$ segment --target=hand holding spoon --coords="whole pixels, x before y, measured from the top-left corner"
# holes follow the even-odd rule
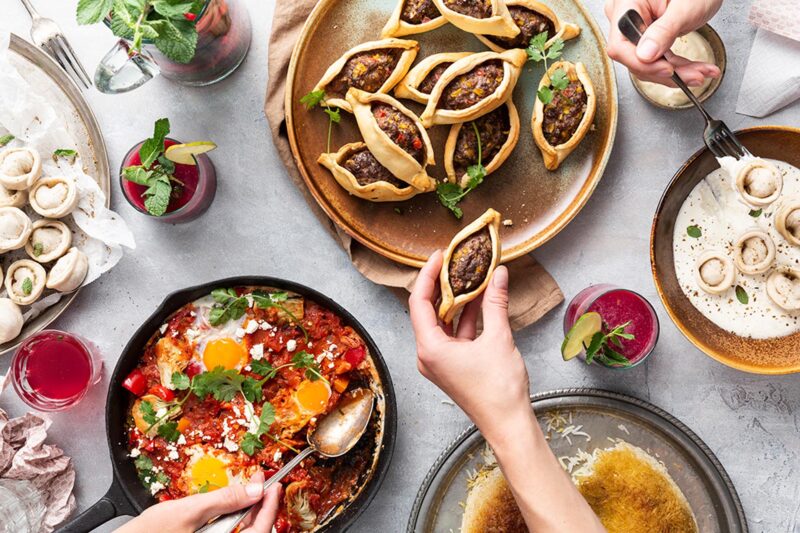
[[[372,413],[375,397],[372,391],[363,388],[353,391],[342,399],[333,411],[323,417],[314,431],[307,435],[308,446],[264,483],[264,490],[278,482],[307,457],[315,452],[327,458],[340,457],[352,449],[366,430]],[[198,533],[230,533],[245,518],[252,508],[251,507],[219,517],[211,523],[198,530]]]

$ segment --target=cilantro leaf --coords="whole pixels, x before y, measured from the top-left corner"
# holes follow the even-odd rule
[[[135,459],[134,464],[137,470],[144,471],[148,471],[152,470],[153,466],[152,460],[146,455],[142,454]]]
[[[157,421],[156,413],[152,405],[149,401],[143,401],[140,403],[139,410],[144,421],[149,424],[155,424]]]
[[[538,62],[545,59],[545,45],[547,41],[547,31],[535,35],[530,41],[526,51],[530,60],[534,62]]]
[[[267,377],[274,377],[276,370],[269,362],[264,359],[258,360],[253,360],[249,363],[251,368],[252,372],[266,378]]]
[[[340,109],[338,108],[325,108],[323,111],[327,114],[331,122],[339,124],[341,119]]]
[[[210,294],[217,303],[211,310],[209,314],[209,323],[214,326],[221,325],[232,319],[239,319],[244,315],[248,306],[247,298],[244,296],[237,296],[235,289],[216,289]]]
[[[300,103],[304,105],[308,111],[321,103],[325,98],[325,94],[324,90],[320,89],[318,90],[312,91],[300,98]]]
[[[560,38],[556,38],[550,45],[547,49],[546,58],[549,59],[558,59],[561,55],[562,51],[564,47],[564,41]]]
[[[161,118],[156,121],[154,127],[154,132],[153,136],[145,141],[140,148],[139,153],[142,167],[147,169],[153,164],[164,151],[164,141],[170,130],[170,123],[168,118]]]
[[[487,173],[486,168],[482,165],[478,164],[467,167],[467,173],[469,177],[468,187],[470,190],[475,188],[481,184],[483,180]]]
[[[262,389],[263,385],[261,382],[249,377],[245,377],[242,383],[242,392],[244,397],[251,403],[257,403],[261,401],[262,397]]]
[[[63,157],[68,158],[77,156],[77,151],[73,149],[65,149],[62,148],[54,150],[53,155],[54,158]]]
[[[554,89],[561,90],[565,89],[569,84],[569,80],[564,69],[559,68],[554,71],[552,76],[550,80],[551,85]]]
[[[296,368],[306,370],[305,375],[311,381],[316,381],[317,379],[321,379],[327,381],[321,374],[321,370],[313,355],[303,350],[301,350],[294,355],[292,359],[292,365]]]
[[[79,0],[77,4],[76,17],[78,23],[82,25],[93,24],[101,21],[111,11],[113,0]]]
[[[190,378],[185,374],[178,372],[174,372],[171,377],[171,382],[174,388],[178,390],[187,390],[190,386]]]
[[[254,455],[256,451],[264,448],[264,445],[259,436],[249,432],[244,435],[243,439],[239,442],[240,449],[245,453],[250,456]]]
[[[176,442],[181,435],[177,428],[177,422],[169,421],[170,422],[165,422],[158,426],[158,435],[162,437],[169,442]]]
[[[553,98],[553,94],[550,88],[545,86],[543,86],[538,89],[537,94],[538,99],[545,105],[550,104]]]
[[[218,366],[212,370],[199,374],[192,379],[192,391],[198,398],[203,399],[210,394],[218,401],[229,401],[233,399],[235,395],[241,391],[242,385],[245,377],[239,374],[236,369],[225,370],[222,366]]]
[[[0,136],[0,147],[2,147],[6,145],[15,138],[15,136],[11,134],[8,134]]]
[[[260,416],[259,433],[265,433],[269,431],[270,427],[275,421],[275,410],[273,406],[270,402],[265,402],[262,407],[262,411]]]
[[[458,184],[448,182],[443,183],[439,183],[436,190],[437,196],[441,204],[452,212],[456,218],[460,219],[463,215],[463,211],[457,205],[463,196],[463,192]]]

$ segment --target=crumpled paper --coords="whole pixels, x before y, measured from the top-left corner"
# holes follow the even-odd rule
[[[757,117],[764,117],[800,99],[800,2],[796,0],[754,0],[749,15],[749,21],[758,28],[738,97],[736,112],[742,114]]]
[[[72,492],[75,480],[75,472],[71,459],[63,454],[62,449],[44,442],[51,422],[49,418],[41,414],[28,413],[20,417],[10,419],[4,410],[0,409],[0,478],[28,481],[44,495],[44,504],[46,508],[41,527],[41,532],[50,533],[58,525],[69,517],[76,507],[75,498]],[[0,395],[10,376],[0,376]]]

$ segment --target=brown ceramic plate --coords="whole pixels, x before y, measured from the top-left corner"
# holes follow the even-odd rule
[[[362,244],[388,258],[412,266],[421,266],[433,251],[445,248],[455,233],[490,207],[501,212],[503,219],[513,221],[513,226],[501,229],[504,262],[516,258],[533,250],[557,234],[584,206],[600,179],[611,151],[617,125],[617,89],[613,66],[606,54],[604,39],[596,23],[578,0],[556,0],[547,3],[560,17],[581,27],[581,37],[567,42],[563,57],[586,64],[597,93],[597,107],[594,128],[556,172],[547,171],[531,134],[530,121],[537,86],[544,71],[543,66],[530,63],[524,68],[513,97],[522,121],[520,139],[510,158],[461,204],[465,215],[459,221],[438,202],[435,193],[420,195],[406,202],[372,203],[352,196],[338,185],[330,173],[316,162],[319,155],[326,151],[328,119],[321,110],[306,111],[299,99],[312,89],[329,65],[344,52],[359,43],[377,39],[397,0],[321,0],[308,19],[293,53],[288,73],[285,106],[288,134],[295,161],[311,193],[330,218]],[[407,38],[420,41],[421,49],[417,60],[438,52],[487,49],[474,36],[447,25],[439,29]],[[342,111],[342,122],[333,128],[331,151],[360,138],[353,116]],[[431,128],[437,163],[428,173],[440,179],[444,177],[442,153],[449,126]],[[418,114],[423,108],[413,102],[402,101]]]
[[[684,294],[678,282],[674,267],[673,244],[674,223],[681,206],[694,187],[707,175],[718,167],[716,160],[706,148],[693,154],[676,174],[667,188],[656,211],[651,233],[651,265],[657,290],[662,301],[672,320],[689,341],[709,356],[724,364],[746,372],[764,374],[786,374],[800,372],[800,333],[773,339],[753,339],[741,337],[720,328],[702,315]],[[753,154],[761,157],[782,160],[794,166],[800,166],[800,129],[780,126],[765,126],[746,129],[736,132],[737,137]]]

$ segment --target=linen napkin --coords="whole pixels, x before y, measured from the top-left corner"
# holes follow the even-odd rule
[[[749,21],[758,28],[739,94],[736,111],[741,114],[757,117],[764,117],[800,99],[800,0],[754,0],[749,13]]]
[[[269,76],[265,106],[265,113],[270,125],[275,145],[291,179],[302,192],[311,210],[317,218],[346,251],[356,269],[373,282],[394,289],[395,294],[404,299],[413,286],[419,270],[389,260],[370,250],[354,240],[328,218],[310,194],[294,164],[286,130],[284,111],[285,81],[291,54],[306,19],[318,0],[294,0],[277,2],[274,13],[268,53],[268,72]],[[508,264],[510,279],[510,294],[509,313],[513,330],[520,329],[535,322],[550,310],[563,301],[563,294],[552,276],[529,254]]]
[[[45,511],[40,531],[50,533],[73,512],[76,506],[75,499],[72,493],[75,479],[75,472],[71,459],[63,454],[62,449],[44,442],[47,436],[47,431],[52,421],[44,415],[29,413],[17,418],[9,418],[4,410],[0,408],[0,478],[12,480],[27,480],[42,494]],[[8,374],[4,376],[0,375],[0,396],[9,378]]]

